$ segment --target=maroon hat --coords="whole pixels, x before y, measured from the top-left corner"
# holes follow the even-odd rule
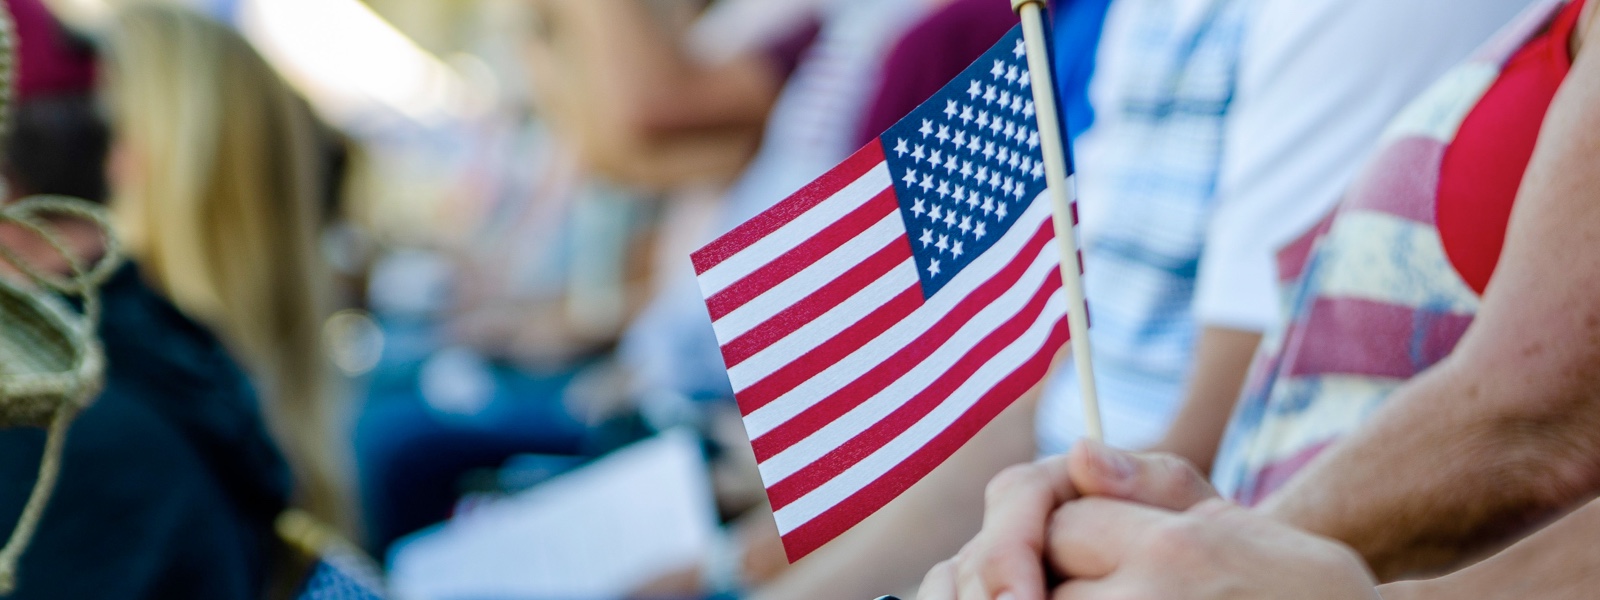
[[[93,47],[67,30],[40,0],[4,0],[12,15],[16,25],[18,52],[17,96],[19,101],[34,97],[91,92],[95,82],[95,55]]]

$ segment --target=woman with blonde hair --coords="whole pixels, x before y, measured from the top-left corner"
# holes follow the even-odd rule
[[[104,72],[115,133],[115,167],[104,169],[102,148],[82,130],[32,123],[40,137],[11,143],[4,171],[9,189],[32,194],[74,193],[65,182],[98,184],[111,171],[115,214],[138,266],[124,266],[101,287],[99,334],[106,364],[103,392],[73,421],[62,448],[54,494],[41,514],[25,510],[46,447],[43,432],[30,428],[0,429],[0,528],[8,532],[28,513],[38,526],[20,558],[9,600],[197,598],[235,600],[283,597],[305,580],[298,548],[280,541],[277,530],[293,493],[322,515],[338,512],[321,415],[327,394],[316,341],[323,278],[312,254],[317,170],[310,156],[313,123],[305,108],[241,40],[220,25],[175,8],[139,7],[121,14],[107,33],[112,62]],[[65,55],[51,39],[63,34],[39,0],[5,0],[16,19],[20,61],[62,76],[30,79],[26,68],[15,81],[21,101],[63,91],[88,92],[93,84],[92,56]],[[25,229],[0,226],[0,244],[39,270],[67,273],[62,257]],[[64,221],[54,224],[72,254],[87,262],[104,252],[97,228]],[[84,156],[40,152],[58,142],[95,150]],[[299,477],[292,477],[278,448],[287,450]],[[40,118],[20,110],[18,121]]]
[[[308,107],[240,36],[221,25],[185,8],[151,4],[121,11],[107,39],[107,88],[114,134],[109,169],[113,194],[112,210],[117,229],[148,281],[188,316],[214,330],[250,376],[262,400],[262,412],[296,474],[298,502],[323,520],[344,524],[344,513],[327,416],[332,380],[319,342],[329,278],[316,253],[322,176],[316,122]]]

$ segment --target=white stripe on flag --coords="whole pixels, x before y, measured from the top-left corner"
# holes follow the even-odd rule
[[[904,461],[928,443],[974,405],[980,397],[1039,351],[1043,346],[1056,322],[1067,312],[1064,292],[1058,289],[1050,298],[1044,312],[1022,336],[994,357],[965,382],[945,401],[901,435],[863,460],[794,502],[774,513],[781,534],[786,535],[842,502]]]
[[[1053,244],[1046,244],[1033,259],[1025,274],[1009,289],[975,315],[953,336],[925,359],[884,389],[811,435],[760,464],[760,474],[770,487],[812,463],[882,420],[928,387],[990,334],[1022,311],[1044,285],[1047,277],[1059,269],[1059,248]]]
[[[1012,261],[1050,215],[1049,202],[1035,200],[997,243],[962,270],[922,307],[864,346],[768,404],[746,416],[745,423],[752,439],[759,437],[799,414],[806,408],[858,378],[884,358],[914,340],[936,324],[964,298]],[[754,370],[757,365],[751,365],[750,372],[741,373],[738,380],[756,382],[771,373]],[[765,362],[764,367],[773,370],[777,364]],[[750,360],[737,366],[744,369]],[[819,344],[826,340],[815,340]]]
[[[881,162],[872,169],[830,197],[770,234],[765,236],[701,274],[698,279],[705,298],[709,298],[807,240],[838,220],[842,216],[863,205],[892,185],[887,163]]]
[[[852,326],[905,290],[920,283],[915,262],[908,258],[875,281],[825,313],[753,355],[729,370],[730,381],[735,389],[742,390],[760,381],[761,377],[767,376]]]
[[[905,234],[904,223],[897,209],[861,233],[835,248],[820,259],[720,318],[713,325],[719,340],[730,341],[758,326],[798,301],[811,295],[861,262],[862,258],[870,255]]]

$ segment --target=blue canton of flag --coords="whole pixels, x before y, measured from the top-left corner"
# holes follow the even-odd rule
[[[1027,204],[1045,190],[1046,183],[1029,74],[1020,28],[1016,28],[929,100],[880,137],[919,271],[925,297],[932,297],[947,282],[1009,230]]]

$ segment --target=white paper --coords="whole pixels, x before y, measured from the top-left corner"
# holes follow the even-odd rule
[[[691,433],[675,431],[629,446],[580,469],[522,493],[462,515],[439,528],[404,540],[391,555],[390,584],[396,597],[406,600],[577,600],[619,598],[667,571],[698,564],[710,547],[717,527],[709,479],[697,439]]]

